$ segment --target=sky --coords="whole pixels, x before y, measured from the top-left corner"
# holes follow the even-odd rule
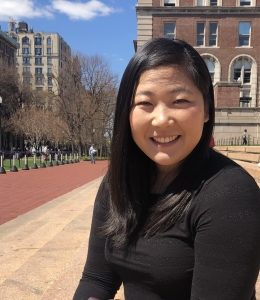
[[[134,54],[134,49],[133,40],[137,39],[137,23],[135,7],[137,0],[37,0],[0,0],[0,26],[3,31],[8,31],[8,23],[12,18],[17,22],[24,21],[33,27],[34,31],[53,32],[59,33],[69,45],[73,52],[80,52],[87,55],[98,55],[102,56],[109,62],[112,72],[118,74],[120,79],[129,61]]]

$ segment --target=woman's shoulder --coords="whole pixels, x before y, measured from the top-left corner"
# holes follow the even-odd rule
[[[241,205],[250,207],[251,205],[255,206],[260,214],[260,190],[255,180],[246,170],[236,163],[223,155],[214,151],[216,153],[212,153],[208,163],[208,173],[204,183],[196,198],[198,204],[203,202],[203,206],[207,205],[216,209],[217,206],[226,207],[232,209],[233,205],[237,206]]]

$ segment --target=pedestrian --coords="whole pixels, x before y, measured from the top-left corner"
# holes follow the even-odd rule
[[[242,136],[243,143],[241,144],[246,145],[247,145],[247,129],[245,129]]]
[[[89,150],[89,154],[91,157],[91,163],[95,164],[95,155],[97,152],[97,151],[94,144],[92,144]]]
[[[94,299],[107,300],[113,298],[123,282],[125,300],[193,300],[197,299],[214,300],[255,300],[255,287],[260,265],[260,191],[254,179],[240,166],[228,158],[210,148],[210,141],[213,131],[215,110],[214,105],[214,94],[210,74],[204,61],[197,51],[184,41],[160,37],[148,41],[133,57],[126,68],[120,84],[116,103],[109,169],[100,186],[95,202],[86,263],[83,274],[73,299]]]

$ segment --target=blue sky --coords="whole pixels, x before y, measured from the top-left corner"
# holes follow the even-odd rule
[[[120,79],[128,62],[134,54],[133,40],[137,39],[137,24],[135,8],[138,0],[83,0],[79,1],[73,0],[0,0],[0,23],[2,31],[7,31],[8,27],[7,24],[9,20],[13,18],[16,22],[23,21],[27,22],[29,26],[33,26],[34,31],[55,32],[59,33],[75,52],[79,51],[87,55],[93,55],[97,54],[105,57],[109,62],[114,73],[118,73]]]

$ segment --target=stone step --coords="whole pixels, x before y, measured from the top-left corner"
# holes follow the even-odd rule
[[[260,168],[257,164],[245,162],[240,160],[233,160],[240,165],[254,178],[255,178],[256,182],[257,182],[259,186],[260,184]]]
[[[0,281],[0,299],[3,300],[23,299],[28,300],[41,299],[47,291],[53,287],[58,278],[62,278],[66,269],[71,264],[77,275],[75,277],[74,286],[69,285],[71,293],[69,297],[64,299],[71,299],[71,294],[74,292],[79,280],[84,264],[86,257],[86,249],[82,250],[82,258],[81,265],[76,266],[73,262],[73,258],[88,241],[91,220],[94,200],[97,191],[101,181],[101,177],[63,196],[57,198],[19,217],[0,226],[0,262],[1,266]]]

